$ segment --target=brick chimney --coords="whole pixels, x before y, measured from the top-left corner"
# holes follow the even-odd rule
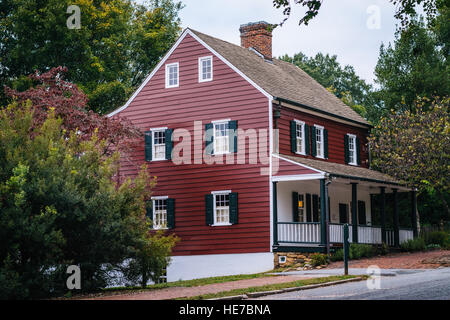
[[[266,58],[272,59],[272,31],[269,31],[270,24],[264,21],[257,22],[245,24],[240,26],[241,40],[241,46],[247,48],[254,48]]]

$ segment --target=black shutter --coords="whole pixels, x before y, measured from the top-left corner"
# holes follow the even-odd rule
[[[145,134],[145,161],[152,161],[152,132],[150,131],[146,131]]]
[[[366,225],[366,213],[365,202],[360,200],[359,202],[358,200],[358,216],[359,224],[364,225]]]
[[[313,126],[311,126],[311,155],[315,157],[316,157],[317,153],[316,142],[316,128]]]
[[[293,218],[293,222],[299,222],[298,219],[298,192],[292,192],[292,208]]]
[[[360,140],[357,136],[355,140],[356,144],[355,145],[356,150],[357,162],[358,166],[359,165],[361,164],[360,153]]]
[[[306,206],[307,222],[312,222],[312,217],[311,213],[312,211],[311,198],[311,194],[306,194]]]
[[[348,135],[344,135],[344,155],[345,163],[348,164],[349,162],[349,139]]]
[[[214,220],[213,207],[214,196],[212,194],[209,194],[205,195],[205,206],[206,224],[207,226],[214,224]]]
[[[290,131],[291,147],[291,151],[294,153],[298,152],[297,151],[296,134],[296,122],[293,120],[291,120],[290,123]]]
[[[323,129],[323,133],[324,147],[324,158],[327,159],[328,159],[328,131],[327,129]]]
[[[310,140],[309,127],[306,123],[304,126],[304,132],[305,138],[304,136],[305,142],[305,154],[308,155],[310,154]]]
[[[235,120],[228,122],[229,134],[229,144],[230,152],[238,153],[237,152],[237,121]]]
[[[166,129],[165,132],[165,146],[166,160],[168,160],[172,159],[172,152],[173,146],[172,137],[173,129]]]
[[[229,196],[230,215],[230,223],[233,224],[237,224],[238,222],[238,193],[230,193]]]
[[[214,153],[213,146],[214,145],[213,142],[214,137],[213,128],[214,128],[212,123],[207,123],[209,124],[205,124],[205,148],[206,154],[212,154]]]
[[[175,199],[170,198],[168,199],[167,200],[167,228],[171,229],[175,228]]]
[[[319,199],[318,195],[314,194],[312,196],[313,217],[313,222],[318,222],[319,220]]]

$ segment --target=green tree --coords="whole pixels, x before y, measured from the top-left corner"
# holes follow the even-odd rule
[[[431,20],[436,16],[438,9],[447,6],[446,0],[386,0],[396,6],[395,18],[399,19],[404,27],[409,24],[410,20],[416,13],[417,6],[422,6],[429,20]],[[303,24],[308,25],[309,22],[317,16],[324,1],[325,0],[295,0],[294,5],[300,5],[306,8],[304,15],[299,20],[299,25]],[[272,0],[274,8],[282,9],[283,11],[284,18],[281,23],[273,26],[281,25],[282,26],[290,17],[292,9],[292,1],[288,0]]]
[[[104,141],[99,141],[95,134],[88,140],[82,140],[76,130],[68,133],[62,128],[62,119],[56,119],[54,110],[50,109],[44,123],[36,124],[33,120],[33,108],[29,103],[25,105],[13,104],[0,110],[0,199],[0,294],[2,298],[37,298],[64,293],[67,265],[78,264],[82,272],[82,290],[89,291],[105,287],[114,279],[110,271],[120,268],[124,260],[145,254],[156,260],[166,261],[175,240],[175,236],[149,235],[148,220],[145,216],[147,200],[155,183],[144,166],[136,178],[119,182],[114,177],[118,175],[119,153],[104,155]],[[164,264],[152,264],[147,269],[153,274],[161,274]],[[167,250],[152,250],[159,245]]]
[[[399,29],[396,33],[396,38],[393,45],[381,46],[379,59],[375,69],[376,81],[380,88],[375,94],[380,106],[380,115],[387,115],[391,109],[402,112],[406,110],[414,112],[415,100],[419,97],[433,97],[450,95],[450,80],[448,76],[450,69],[449,62],[437,37],[432,28],[425,26],[424,20],[414,19],[407,29]]]
[[[173,43],[180,32],[180,21],[177,14],[182,7],[181,3],[170,0],[150,0],[139,4],[129,0],[2,0],[0,4],[0,85],[14,86],[13,81],[36,70],[47,71],[54,67],[63,66],[69,69],[68,80],[79,85],[92,101],[90,108],[97,112],[105,113],[123,104],[134,89],[144,78]],[[69,5],[77,5],[81,11],[81,29],[68,29],[66,23],[70,15],[66,11]]]
[[[366,109],[372,108],[373,100],[371,95],[372,89],[371,85],[367,83],[357,75],[353,67],[349,65],[343,67],[337,60],[337,55],[330,56],[329,54],[318,53],[313,57],[308,57],[301,52],[292,57],[285,55],[279,59],[293,63],[311,76],[323,86],[364,117],[366,117],[367,113]]]
[[[450,180],[450,136],[449,97],[441,100],[433,101],[425,111],[425,106],[429,103],[423,100],[419,101],[414,108],[415,112],[406,111],[399,113],[393,113],[389,116],[381,119],[372,131],[369,142],[373,156],[372,166],[406,183],[411,187],[417,188],[421,192],[436,193],[440,200],[443,208],[442,215],[443,220],[450,220],[450,215],[447,201],[449,192]]]

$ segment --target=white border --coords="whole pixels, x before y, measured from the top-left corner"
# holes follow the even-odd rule
[[[356,140],[357,136],[356,135],[347,133],[347,135],[348,137],[353,139],[353,147],[354,145],[353,156],[354,162],[349,162],[348,165],[357,166],[358,166],[357,159],[357,149]],[[350,155],[350,148],[348,148],[348,151]],[[349,140],[349,144],[348,147],[350,145],[350,141]]]
[[[173,63],[167,64],[165,66],[165,88],[175,88],[179,87],[179,76],[180,74],[179,63],[177,62]],[[168,69],[173,66],[176,66],[177,68],[177,81],[176,85],[170,85],[169,82],[169,74]]]
[[[154,201],[157,200],[167,200],[168,198],[168,196],[154,196],[156,197],[151,197],[152,203],[152,222],[155,221],[155,206]],[[152,229],[155,230],[166,230],[169,228],[167,227],[155,227],[153,223],[152,224]],[[167,202],[166,204],[166,225],[167,223]]]
[[[182,40],[188,35],[192,36],[196,40],[202,45],[208,49],[209,51],[242,77],[271,101],[273,100],[273,96],[268,93],[259,86],[233,65],[208,45],[196,35],[189,29],[185,29],[185,30],[178,39],[172,47],[166,54],[153,70],[142,83],[139,87],[123,106],[113,111],[106,116],[111,117],[126,109],[151,79],[160,68],[164,65],[166,61],[177,47],[178,47]]]
[[[230,226],[233,224],[229,222],[227,223],[216,223],[216,195],[228,195],[233,191],[229,190],[225,190],[221,191],[212,191],[211,193],[213,196],[213,224],[209,226]],[[230,218],[230,205],[229,207],[229,220]]]
[[[213,56],[211,55],[209,56],[199,57],[198,60],[198,79],[199,83],[208,82],[213,81]],[[211,62],[211,78],[207,79],[202,79],[203,75],[202,62],[205,60],[210,60]]]
[[[305,125],[306,124],[305,122],[300,120],[295,119],[293,120],[297,123],[295,124],[300,124],[302,127],[302,149],[299,153],[299,151],[296,151],[296,154],[302,155],[306,155],[306,140],[305,142],[306,137],[305,132],[306,134]],[[297,143],[297,129],[296,131],[296,145]]]

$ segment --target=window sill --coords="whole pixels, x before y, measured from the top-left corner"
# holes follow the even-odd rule
[[[225,152],[223,153],[216,153],[210,154],[214,156],[217,155],[224,155],[231,154],[231,152]]]
[[[165,227],[156,227],[158,228],[153,227],[152,230],[169,230],[169,228]]]
[[[220,224],[215,224],[209,225],[213,227],[220,226],[230,226],[233,224],[229,223],[222,223]]]
[[[169,159],[154,159],[149,162],[152,162],[165,161]]]
[[[214,80],[212,79],[207,79],[203,80],[199,80],[199,83],[210,82]]]
[[[348,163],[348,165],[357,166],[359,165],[356,163]]]
[[[303,152],[295,152],[295,154],[305,156],[307,155]]]

